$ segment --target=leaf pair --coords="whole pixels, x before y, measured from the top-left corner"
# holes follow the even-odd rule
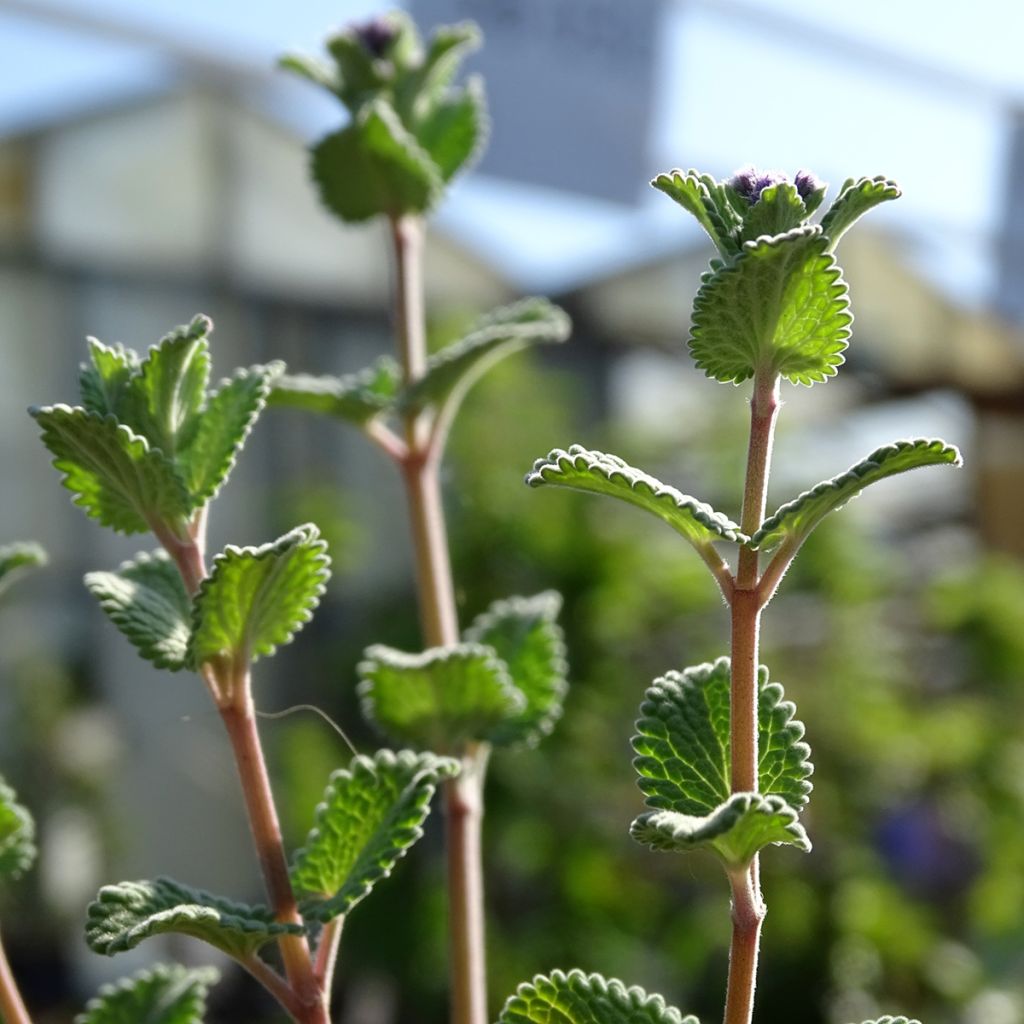
[[[388,736],[423,749],[458,751],[465,743],[485,741],[503,745],[534,744],[550,732],[561,713],[566,687],[566,662],[562,632],[556,621],[562,599],[552,591],[529,598],[518,597],[494,603],[464,634],[464,642],[452,647],[431,649],[419,654],[409,654],[379,645],[369,648],[359,668],[364,715]]]
[[[388,357],[359,373],[342,377],[318,377],[307,375],[277,375],[272,382],[269,404],[288,406],[324,413],[362,426],[374,418],[430,410],[434,421],[450,422],[467,391],[486,370],[505,357],[531,345],[563,342],[569,335],[570,321],[563,311],[546,300],[532,297],[497,309],[481,318],[466,336],[429,357],[425,374],[410,387],[402,387],[400,367]]]
[[[823,199],[825,189],[809,175],[798,175],[795,185],[777,175],[746,171],[723,183],[697,172],[676,170],[659,176],[651,183],[694,215],[719,250],[721,258],[713,260],[695,300],[689,346],[699,368],[717,381],[737,383],[760,374],[782,375],[792,382],[809,386],[833,376],[842,362],[852,323],[846,285],[833,255],[840,237],[857,219],[875,205],[900,196],[898,186],[884,178],[848,180],[818,226],[806,221]]]
[[[472,75],[462,87],[450,84],[464,56],[480,44],[477,28],[468,23],[438,28],[424,51],[412,20],[396,12],[364,25],[353,25],[326,42],[334,66],[296,54],[282,59],[281,66],[333,92],[351,112],[349,125],[325,138],[312,149],[312,173],[325,206],[345,221],[358,222],[382,214],[392,218],[429,211],[439,200],[447,183],[476,159],[485,144],[489,126],[482,80]]]
[[[82,406],[57,405],[30,409],[42,430],[42,439],[54,456],[53,465],[64,474],[63,482],[87,515],[122,533],[163,531],[184,537],[190,516],[216,495],[267,398],[273,367],[251,367],[208,391],[210,364],[207,338],[213,326],[206,316],[199,316],[168,334],[142,358],[129,349],[90,340],[91,363],[83,365],[80,380]]]
[[[301,908],[306,919],[324,922],[345,913],[362,900],[419,838],[437,783],[458,773],[457,762],[429,754],[380,751],[372,758],[356,757],[348,769],[334,772],[305,845],[296,855],[291,877],[298,892],[307,894]],[[252,959],[264,945],[284,935],[304,933],[301,926],[277,922],[268,907],[242,904],[162,877],[152,881],[127,882],[102,888],[88,910],[85,939],[94,951],[107,956],[132,949],[149,936],[165,933],[183,934],[202,940],[242,963]]]
[[[632,742],[641,789],[651,810],[637,818],[630,830],[635,839],[658,850],[710,849],[731,869],[744,867],[762,847],[771,844],[789,844],[808,851],[811,844],[797,818],[812,787],[808,780],[813,770],[802,724],[794,719],[795,705],[785,700],[781,685],[770,682],[764,666],[758,673],[758,793],[732,793],[730,786],[730,661],[724,657],[715,662],[668,674],[656,680],[646,693]]]
[[[887,477],[927,465],[961,465],[959,450],[936,439],[919,439],[883,446],[842,474],[821,483],[782,506],[749,538],[740,531],[740,527],[722,514],[614,456],[573,445],[568,450],[556,449],[537,461],[524,480],[532,488],[548,484],[586,492],[608,495],[652,513],[682,535],[707,561],[714,558],[712,543],[726,539],[759,550],[772,550],[785,542],[795,551],[827,514],[842,507],[869,485]]]
[[[683,1016],[679,1010],[666,1004],[661,996],[648,994],[639,987],[627,987],[620,981],[576,970],[565,972],[556,970],[547,975],[538,975],[529,982],[521,984],[513,996],[508,999],[500,1015],[498,1024],[700,1024],[693,1015]],[[907,1018],[886,1016],[863,1024],[920,1024]]]
[[[122,564],[116,572],[91,572],[84,581],[110,619],[148,661],[174,671],[221,659],[240,668],[286,644],[310,618],[326,586],[330,561],[316,527],[308,523],[261,547],[230,547],[215,557],[210,575],[202,583],[194,599],[187,594],[177,569],[164,553],[142,554]]]

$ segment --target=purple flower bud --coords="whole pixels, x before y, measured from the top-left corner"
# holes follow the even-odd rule
[[[801,198],[806,200],[809,196],[823,187],[823,183],[811,172],[807,170],[799,170],[794,179],[794,185]]]
[[[774,171],[759,171],[751,166],[739,171],[726,183],[752,206],[758,202],[763,192],[767,188],[787,181],[786,176],[780,172]]]
[[[364,23],[354,24],[350,27],[350,32],[374,58],[380,58],[384,56],[397,36],[398,30],[395,22],[386,17],[377,17]]]

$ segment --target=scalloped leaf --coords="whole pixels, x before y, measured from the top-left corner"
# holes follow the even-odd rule
[[[821,220],[821,229],[829,241],[829,251],[834,251],[840,239],[852,224],[872,208],[884,202],[896,199],[902,194],[898,185],[893,181],[882,176],[871,178],[847,179],[832,204]]]
[[[264,906],[249,906],[162,877],[151,881],[126,882],[101,888],[96,899],[88,907],[85,933],[87,944],[95,953],[111,956],[131,949],[150,936],[166,933],[179,933],[200,939],[240,961],[252,956],[263,946],[284,934],[303,934],[300,925],[276,922],[271,910]]]
[[[465,21],[454,24],[438,26],[430,37],[421,65],[413,69],[402,89],[403,102],[402,109],[413,106],[417,98],[430,104],[436,102],[450,84],[465,57],[480,46],[482,38],[478,25],[471,21]]]
[[[436,203],[441,193],[442,179],[436,166],[411,133],[404,127],[395,111],[381,98],[363,107],[347,127],[326,137],[313,148],[312,173],[324,205],[343,220],[358,223],[381,213],[393,217],[426,211]]]
[[[698,367],[717,381],[737,383],[754,376],[760,367],[782,375],[794,383],[810,385],[834,375],[842,361],[851,325],[847,287],[818,226],[807,226],[777,236],[746,242],[741,253],[728,265],[715,260],[695,299],[689,347]]]
[[[180,448],[187,447],[200,423],[200,413],[204,403],[210,370],[207,336],[213,329],[212,321],[200,313],[190,323],[175,328],[152,347],[122,388],[117,402],[110,410],[121,421],[173,460]]]
[[[780,797],[738,792],[706,816],[688,815],[666,810],[646,812],[635,819],[629,833],[637,841],[656,851],[667,852],[682,852],[709,847],[730,867],[738,868],[748,864],[759,850],[769,845],[792,845],[806,852],[812,848],[806,833],[799,821],[797,811]]]
[[[581,970],[572,970],[567,973],[556,970],[547,975],[536,975],[531,982],[522,983],[507,1001],[500,1014],[499,1024],[700,1024],[691,1014],[684,1017],[679,1010],[667,1005],[661,995],[649,995],[639,987],[627,987],[618,979],[607,979],[597,974],[586,975]]]
[[[310,895],[300,903],[304,917],[323,922],[347,913],[370,892],[379,880],[389,877],[395,864],[422,835],[422,824],[429,812],[430,801],[438,783],[459,773],[459,762],[431,754],[382,750],[370,758],[359,755],[347,768],[333,773],[321,804],[317,807],[314,827],[296,856],[291,876],[296,889]]]
[[[188,645],[191,629],[192,604],[177,569],[164,552],[158,551],[151,554],[140,553],[133,560],[125,561],[116,572],[90,572],[85,577],[85,584],[113,623],[139,651],[140,655],[158,667],[176,671],[186,666]]]
[[[730,798],[730,660],[725,656],[713,662],[669,672],[657,679],[646,692],[632,742],[639,785],[649,807],[689,815],[708,815]],[[762,794],[779,796],[798,810],[805,805],[812,787],[808,780],[813,771],[808,745],[803,741],[804,725],[794,718],[795,705],[785,699],[782,685],[769,681],[768,668],[760,666],[758,675],[759,789]]]
[[[201,1024],[205,1013],[207,991],[219,980],[219,972],[212,968],[189,969],[178,965],[156,965],[129,978],[101,988],[97,996],[88,1002],[85,1012],[75,1017],[74,1024]]]
[[[825,516],[842,507],[869,485],[879,480],[919,467],[933,465],[963,465],[959,450],[939,439],[915,439],[897,442],[875,450],[867,458],[840,475],[819,484],[782,506],[762,524],[750,540],[750,547],[770,550],[786,540],[797,548]]]
[[[139,367],[139,358],[135,352],[119,344],[108,346],[90,336],[87,340],[91,362],[81,364],[79,382],[83,406],[89,411],[102,415],[116,415],[121,406],[122,396]]]
[[[686,171],[676,169],[659,175],[651,181],[651,185],[671,198],[695,217],[716,246],[723,257],[729,258],[739,252],[737,237],[741,219],[725,199],[720,185],[709,176],[700,174],[693,169]]]
[[[543,298],[528,298],[492,311],[480,319],[469,334],[429,358],[425,374],[405,391],[401,401],[406,407],[419,408],[432,404],[439,408],[439,413],[450,416],[466,392],[487,369],[507,356],[531,345],[563,342],[568,338],[572,325],[563,310]]]
[[[738,525],[706,504],[667,485],[646,473],[629,465],[617,456],[587,449],[579,445],[572,445],[568,450],[553,449],[546,458],[537,460],[525,481],[531,488],[547,484],[612,496],[649,511],[672,527],[699,551],[706,550],[714,541],[725,540],[745,543],[748,539]]]
[[[513,682],[525,697],[526,705],[520,714],[499,724],[491,735],[492,742],[499,744],[525,743],[534,745],[551,732],[562,713],[562,705],[568,688],[566,652],[563,631],[556,621],[562,605],[562,596],[552,590],[528,598],[513,597],[495,602],[463,633],[465,641],[490,646],[505,664]]]
[[[258,547],[229,547],[215,557],[212,572],[202,583],[193,603],[193,628],[188,655],[189,664],[196,667],[216,659],[226,659],[237,665],[247,664],[261,656],[271,655],[277,647],[288,643],[304,624],[309,621],[329,578],[329,558],[316,526],[305,523],[274,541]]]
[[[764,236],[777,236],[799,227],[808,215],[807,207],[793,184],[783,182],[763,189],[757,202],[747,208],[739,236],[742,243]]]
[[[361,425],[392,408],[397,399],[401,383],[401,371],[397,363],[389,357],[382,357],[369,367],[357,373],[343,376],[324,376],[279,374],[272,378],[268,404],[272,406],[286,406],[329,415]]]
[[[470,642],[411,654],[377,644],[367,649],[358,670],[361,680],[359,688],[364,716],[385,734],[402,743],[438,751],[456,750],[466,741],[487,740],[502,724],[523,714],[527,701],[511,680],[507,668],[492,648]]]
[[[786,842],[807,850],[811,846],[796,819],[812,788],[809,778],[813,771],[802,723],[794,719],[795,706],[785,699],[781,685],[769,681],[767,668],[761,667],[758,674],[759,791],[756,795],[730,793],[730,659],[722,657],[715,662],[665,674],[647,690],[632,742],[639,785],[649,807],[665,815],[646,814],[637,819],[631,831],[635,838],[657,849],[690,849],[707,844],[732,867],[740,864],[761,845]]]
[[[37,542],[17,542],[0,546],[0,594],[13,583],[32,569],[46,565],[48,560],[46,552]]]
[[[88,516],[117,531],[127,533],[148,532],[154,523],[165,523],[172,531],[183,534],[191,506],[187,489],[174,465],[161,451],[151,448],[147,440],[113,418],[66,405],[29,409],[42,429],[43,442],[54,456],[53,465],[63,474],[62,483],[73,495],[73,502],[83,508]]]
[[[915,1019],[909,1019],[904,1016],[895,1017],[887,1015],[870,1021],[866,1021],[862,1024],[921,1024],[921,1022]]]
[[[204,407],[188,444],[180,453],[178,463],[195,507],[204,505],[215,496],[235,465],[237,457],[267,400],[270,390],[270,378],[279,371],[277,364],[266,367],[258,366],[237,370],[233,376],[221,382]]]
[[[457,173],[467,170],[476,160],[485,148],[490,128],[483,80],[476,74],[468,78],[464,87],[450,90],[448,95],[436,101],[428,114],[416,124],[416,140],[433,161],[443,181],[448,183]]]
[[[16,880],[31,868],[37,854],[35,843],[35,824],[30,812],[18,802],[14,791],[0,776],[0,880]]]

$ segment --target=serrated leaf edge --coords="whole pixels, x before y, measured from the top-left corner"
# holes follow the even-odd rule
[[[547,484],[582,490],[573,484],[550,478],[549,473],[562,474],[566,472],[565,462],[570,463],[575,470],[594,470],[614,484],[614,477],[620,477],[631,490],[638,491],[644,486],[655,499],[667,498],[682,512],[688,513],[697,523],[726,540],[744,544],[749,540],[737,524],[705,503],[682,492],[639,469],[628,464],[619,457],[575,444],[566,449],[555,448],[545,458],[537,459],[524,481],[531,488]],[[674,525],[671,521],[659,516],[692,544],[694,539]]]
[[[120,979],[115,982],[102,985],[95,996],[88,1001],[83,1011],[74,1018],[73,1024],[87,1024],[90,1016],[102,1009],[105,1001],[130,992],[139,984],[164,980],[174,983],[194,983],[198,988],[197,997],[203,1002],[208,991],[220,978],[220,972],[214,967],[188,968],[178,965],[157,964],[150,968],[139,971],[129,977]]]
[[[781,541],[773,541],[772,536],[790,515],[808,502],[821,496],[831,490],[841,490],[847,484],[863,477],[873,470],[882,466],[887,458],[914,448],[925,450],[939,445],[938,455],[953,454],[953,458],[906,467],[889,475],[895,475],[928,465],[950,465],[954,467],[962,467],[963,460],[958,448],[938,438],[918,438],[898,441],[878,448],[863,460],[837,476],[822,482],[779,507],[773,515],[765,520],[749,540],[748,546],[757,550]],[[863,492],[861,487],[842,503],[828,508],[823,514],[840,509]]]

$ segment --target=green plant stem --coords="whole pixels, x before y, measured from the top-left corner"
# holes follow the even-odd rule
[[[759,658],[759,633],[762,598],[758,585],[759,553],[741,546],[731,608],[731,701],[730,744],[732,793],[758,791],[757,674]],[[729,874],[732,891],[732,933],[724,1024],[749,1024],[752,1016],[761,925],[767,911],[760,893],[758,857],[754,857],[745,870]],[[764,516],[775,423],[779,407],[779,376],[770,370],[756,374],[751,402],[751,425],[740,528],[749,536],[756,532]]]
[[[278,922],[302,926],[288,871],[282,835],[259,737],[247,673],[246,678],[232,688],[233,700],[219,709],[232,745],[256,851],[271,907]],[[288,935],[279,937],[278,944],[290,988],[296,999],[299,1014],[289,1010],[300,1024],[329,1024],[325,1000],[314,972],[308,944],[304,935]]]
[[[23,1001],[8,962],[2,942],[0,942],[0,1018],[7,1024],[32,1024],[31,1018]]]
[[[452,1024],[488,1024],[482,866],[481,862],[483,795],[488,749],[485,743],[462,750],[463,774],[444,783],[448,886]],[[439,468],[445,431],[433,431],[423,416],[412,409],[405,418],[405,455],[397,459],[405,485],[415,559],[418,600],[425,645],[444,646],[459,642],[459,631],[449,550],[441,494]],[[418,217],[402,217],[391,220],[395,267],[395,322],[406,387],[423,376],[427,363],[422,265],[423,255],[423,223]]]

